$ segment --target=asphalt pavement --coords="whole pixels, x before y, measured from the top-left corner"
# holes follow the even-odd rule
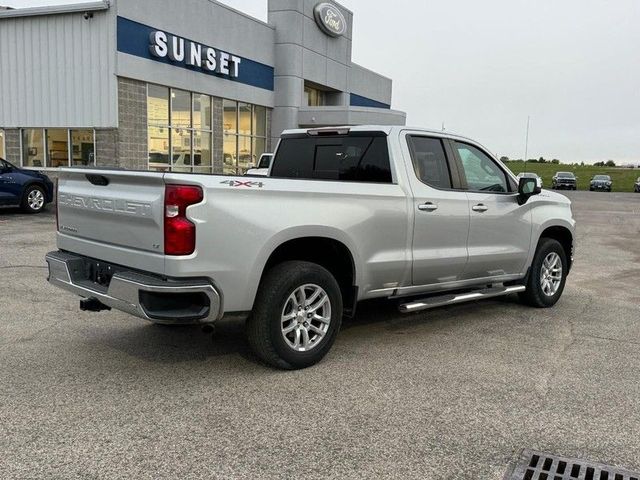
[[[222,321],[213,336],[196,327],[160,327],[118,312],[85,313],[78,310],[78,299],[47,284],[44,254],[54,248],[55,219],[51,212],[32,217],[13,210],[0,210],[0,479],[61,478],[167,478],[342,478],[501,479],[523,447],[640,470],[640,194],[568,192],[578,224],[576,259],[564,295],[555,308],[539,310],[520,305],[515,298],[469,303],[406,316],[399,314],[394,303],[374,302],[362,305],[355,320],[346,321],[334,347],[324,361],[311,369],[292,372],[276,371],[257,364],[244,341],[242,324]]]

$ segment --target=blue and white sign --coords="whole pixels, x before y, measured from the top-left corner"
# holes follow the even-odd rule
[[[161,30],[118,16],[117,23],[117,48],[119,52],[128,54],[199,72],[261,88],[274,91],[274,67],[244,58],[224,50],[216,48]]]

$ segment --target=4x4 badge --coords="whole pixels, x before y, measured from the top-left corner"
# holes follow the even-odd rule
[[[254,187],[261,188],[264,186],[263,182],[248,181],[230,180],[226,180],[219,183],[223,184],[227,184],[232,187],[246,187],[250,188]]]

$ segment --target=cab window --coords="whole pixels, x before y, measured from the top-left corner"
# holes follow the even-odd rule
[[[459,156],[462,166],[463,174],[466,179],[468,190],[472,191],[493,192],[503,193],[510,191],[508,179],[504,171],[487,155],[477,148],[471,145],[459,142],[454,142],[454,146]]]
[[[448,189],[452,189],[452,182],[444,147],[441,139],[419,136],[412,136],[408,138],[414,170],[417,178],[426,184],[437,188]]]

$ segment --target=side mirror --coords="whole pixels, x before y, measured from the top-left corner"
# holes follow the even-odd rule
[[[541,188],[538,178],[524,177],[520,178],[518,188],[518,201],[519,205],[525,204],[531,196],[536,195],[541,193]]]

